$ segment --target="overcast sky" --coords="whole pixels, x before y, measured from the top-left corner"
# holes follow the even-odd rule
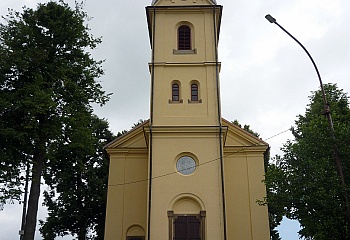
[[[217,0],[218,4],[224,6],[219,47],[219,59],[222,63],[220,78],[221,86],[222,116],[229,121],[237,119],[243,124],[247,124],[265,140],[290,128],[296,119],[296,115],[304,113],[310,92],[319,89],[318,79],[312,64],[306,54],[296,43],[274,24],[270,24],[264,17],[267,13],[273,15],[279,23],[297,38],[310,52],[319,68],[324,83],[335,83],[346,92],[350,93],[350,82],[348,78],[350,71],[350,0]],[[151,4],[151,0],[86,0],[86,10],[93,19],[89,23],[95,37],[103,36],[103,42],[93,54],[96,59],[106,59],[104,66],[106,74],[100,79],[105,90],[113,94],[110,102],[102,108],[96,107],[96,113],[101,117],[107,118],[114,133],[127,129],[140,119],[149,119],[149,101],[150,79],[148,64],[150,60],[150,49],[145,14],[145,7]],[[0,238],[6,240],[17,240],[20,226],[20,208],[16,205],[6,207],[0,214]],[[20,11],[22,6],[35,7],[38,2],[45,2],[36,0],[0,0],[0,15],[5,15],[8,7]],[[298,224],[284,222],[281,232],[283,240],[297,240]],[[280,153],[279,149],[288,138],[293,138],[288,132],[267,140],[272,148],[272,155]],[[45,218],[45,211],[41,210],[40,218]],[[129,98],[132,90],[133,97]],[[66,0],[72,4],[73,0]],[[42,239],[39,235],[35,239]]]

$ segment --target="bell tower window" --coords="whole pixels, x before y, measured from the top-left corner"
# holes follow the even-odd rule
[[[183,100],[181,98],[181,82],[177,80],[174,80],[171,84],[171,95],[169,99],[169,103],[175,103],[173,104],[183,103]]]
[[[180,100],[179,95],[179,84],[176,84],[176,83],[172,85],[172,101],[178,101]]]
[[[198,95],[198,85],[196,84],[191,84],[191,101],[194,102],[198,101],[199,100]]]
[[[191,45],[191,29],[189,26],[185,25],[181,25],[178,29],[178,50],[191,50],[192,46]]]

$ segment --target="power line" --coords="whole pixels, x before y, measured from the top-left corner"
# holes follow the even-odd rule
[[[111,184],[107,186],[122,186],[135,184],[145,182],[147,182],[151,179],[143,179],[141,180],[135,181],[118,184]],[[243,146],[242,149],[236,151],[231,153],[224,156],[224,158],[241,152],[249,148],[259,146],[258,144],[254,144],[254,145],[247,146]],[[165,174],[153,177],[152,176],[152,180],[153,180],[166,177],[178,173],[178,171],[174,171],[174,172],[167,173]],[[217,161],[220,160],[220,157],[213,159],[200,164],[196,164],[196,168],[200,166],[206,165]],[[289,131],[290,131],[290,127],[289,129],[283,131],[268,138],[263,141],[265,141],[269,140]],[[182,170],[186,170],[188,169],[184,169]]]
[[[291,128],[288,129],[277,134],[272,136],[273,137],[270,137],[264,140],[265,141],[269,140],[280,135],[281,135],[286,132],[291,131]]]

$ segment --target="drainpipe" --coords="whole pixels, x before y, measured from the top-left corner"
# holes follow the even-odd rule
[[[217,96],[218,112],[219,132],[219,136],[220,158],[220,162],[221,178],[222,196],[223,212],[224,236],[224,240],[228,239],[227,238],[226,213],[225,190],[224,181],[224,173],[223,152],[222,132],[223,130],[221,115],[221,109],[220,94],[219,73],[218,52],[218,35],[217,37],[218,31],[217,27],[216,10],[217,6],[215,4],[213,7],[214,33],[215,54],[216,70],[216,78]]]
[[[147,239],[150,240],[151,220],[151,215],[152,193],[152,172],[153,164],[152,166],[153,156],[153,136],[152,129],[153,125],[154,105],[154,78],[155,72],[154,74],[155,66],[155,30],[156,12],[156,8],[154,5],[153,10],[153,19],[152,34],[153,32],[152,39],[152,63],[151,84],[151,97],[150,110],[151,114],[150,119],[150,143],[149,148],[150,146],[149,159],[149,185],[148,212],[148,234]]]

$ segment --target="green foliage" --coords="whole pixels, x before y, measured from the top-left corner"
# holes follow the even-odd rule
[[[117,133],[117,137],[119,137],[123,135],[128,133],[128,132],[137,127],[143,124],[143,122],[144,124],[146,120],[140,119],[135,123],[134,123],[131,129],[131,130],[124,130],[120,132]]]
[[[90,239],[103,239],[104,231],[105,214],[107,193],[108,169],[107,159],[105,158],[103,149],[104,145],[113,140],[114,136],[108,129],[108,123],[95,116],[88,122],[78,122],[73,131],[67,128],[65,138],[55,144],[57,145],[50,154],[50,163],[46,170],[45,181],[50,187],[50,191],[44,191],[45,200],[44,204],[48,207],[48,217],[45,222],[41,221],[41,226],[40,230],[44,239],[53,239],[58,236],[63,236],[68,234],[77,235],[79,239],[89,239],[89,235],[95,236]]]
[[[95,61],[87,50],[93,49],[102,41],[90,35],[89,30],[85,23],[87,16],[78,3],[74,10],[62,1],[57,2],[51,1],[46,3],[39,4],[35,10],[24,7],[21,13],[11,10],[0,25],[0,160],[0,204],[20,199],[23,169],[28,161],[32,169],[30,174],[32,182],[27,215],[27,221],[24,239],[33,239],[34,237],[38,201],[40,193],[40,182],[43,169],[51,164],[48,153],[54,151],[58,144],[65,138],[67,129],[74,131],[74,127],[78,121],[89,121],[92,110],[91,103],[97,103],[103,105],[109,98],[95,79],[102,75],[101,61]]]
[[[141,125],[146,121],[142,119],[139,119],[137,123],[134,123],[133,127],[131,128],[135,128]]]
[[[233,124],[243,129],[249,133],[257,137],[261,136],[260,135],[259,133],[255,132],[252,130],[251,131],[250,125],[246,125],[246,123],[242,128],[242,126],[237,119],[231,122],[233,123]]]
[[[326,240],[331,239],[349,239],[346,227],[346,206],[343,197],[343,191],[334,164],[333,143],[329,133],[327,118],[322,115],[324,107],[321,91],[316,91],[310,98],[310,103],[307,107],[305,115],[299,115],[293,130],[294,140],[286,142],[282,149],[284,153],[283,157],[276,157],[274,164],[269,164],[266,175],[266,184],[271,194],[268,197],[268,204],[278,210],[278,218],[284,215],[289,218],[299,220],[301,227],[300,236],[306,239]],[[350,164],[350,114],[349,103],[347,95],[335,85],[329,84],[325,88],[332,112],[336,137],[347,183],[350,182],[349,168]]]

